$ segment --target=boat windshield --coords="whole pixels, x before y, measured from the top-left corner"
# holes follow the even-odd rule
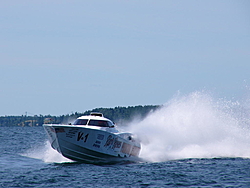
[[[94,126],[105,127],[109,127],[109,122],[108,121],[98,120],[90,120],[88,124],[89,125]]]
[[[88,125],[92,126],[107,127],[114,127],[114,126],[111,122],[103,120],[97,120],[89,119],[91,120],[85,119],[78,119],[72,124],[75,125]]]
[[[72,124],[75,125],[87,125],[88,119],[78,119]]]

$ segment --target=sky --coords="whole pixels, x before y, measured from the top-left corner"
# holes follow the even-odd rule
[[[27,113],[33,115],[61,115],[76,112],[82,112],[96,108],[103,107],[110,108],[118,106],[160,105],[165,103],[178,93],[185,95],[195,91],[205,90],[219,97],[240,98],[249,93],[250,79],[250,0],[212,0],[208,1],[198,0],[108,0],[104,1],[98,0],[89,1],[83,0],[21,0],[0,0],[0,116],[9,115],[23,115]]]

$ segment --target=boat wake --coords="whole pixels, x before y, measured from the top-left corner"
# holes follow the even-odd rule
[[[28,157],[41,160],[47,163],[66,163],[73,162],[73,161],[64,157],[59,153],[56,150],[52,149],[50,144],[49,141],[46,141],[44,144],[44,146],[42,146],[30,149],[25,153],[21,155]]]
[[[247,100],[242,103],[223,100],[222,99],[216,100],[209,94],[202,92],[194,92],[186,96],[177,96],[164,105],[158,110],[148,115],[145,119],[138,123],[132,122],[130,123],[129,130],[140,138],[142,142],[142,148],[140,156],[147,161],[158,162],[175,159],[196,158],[236,157],[250,158],[250,110],[246,104]]]

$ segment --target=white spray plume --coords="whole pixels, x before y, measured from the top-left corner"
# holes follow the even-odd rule
[[[46,141],[45,145],[38,148],[33,148],[29,150],[24,154],[22,155],[24,156],[32,158],[39,159],[47,163],[58,163],[71,162],[73,161],[64,157],[59,153],[55,150],[51,148],[49,141]]]
[[[145,119],[138,123],[132,123],[129,127],[130,131],[137,135],[142,140],[142,146],[141,157],[148,161],[157,162],[174,159],[195,158],[231,157],[250,157],[250,138],[249,115],[246,116],[247,113],[242,113],[241,103],[222,100],[215,101],[210,95],[203,92],[194,92],[189,95],[181,97],[175,97],[161,108],[158,110],[148,115]],[[243,118],[242,114],[245,114]]]

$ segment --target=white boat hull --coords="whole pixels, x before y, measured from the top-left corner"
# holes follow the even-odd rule
[[[138,156],[141,148],[140,143],[133,139],[131,134],[127,133],[114,133],[96,129],[87,128],[82,126],[63,125],[49,124],[51,125],[45,124],[44,127],[48,135],[51,146],[65,157],[75,161],[81,161],[90,163],[109,162],[125,160],[131,161],[135,161],[139,160]]]

